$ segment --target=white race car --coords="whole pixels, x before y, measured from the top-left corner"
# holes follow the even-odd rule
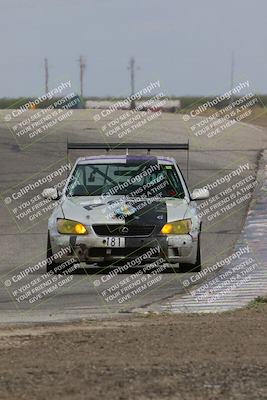
[[[133,267],[136,259],[149,263],[162,258],[169,264],[179,264],[178,270],[182,272],[201,270],[200,240],[201,222],[197,211],[196,200],[204,200],[210,195],[207,189],[195,189],[191,194],[175,159],[167,157],[150,155],[150,149],[189,150],[188,144],[124,144],[116,145],[69,143],[68,149],[94,149],[105,148],[114,150],[118,148],[133,149],[149,149],[148,155],[128,155],[128,149],[126,155],[108,155],[81,157],[77,160],[61,193],[55,188],[44,189],[42,196],[58,202],[48,222],[47,270],[60,273],[74,263],[81,263],[115,266],[122,262],[130,262]]]

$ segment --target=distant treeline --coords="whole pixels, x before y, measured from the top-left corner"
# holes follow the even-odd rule
[[[168,99],[171,100],[180,100],[181,104],[181,110],[201,105],[209,101],[211,102],[218,96],[211,97],[189,96],[185,96],[179,97],[169,96]],[[0,109],[15,108],[19,108],[30,102],[34,102],[35,98],[22,97],[20,98],[4,98],[0,99]],[[123,100],[123,98],[107,97],[103,98],[99,97],[88,97],[83,99],[81,103],[81,108],[86,100],[94,100],[98,101],[105,100],[111,100],[116,101]],[[267,95],[256,95],[253,97],[257,97],[258,101],[255,105],[263,107],[267,105]],[[53,99],[44,101],[38,105],[38,108],[45,108],[54,103],[58,99],[54,98]],[[229,99],[224,99],[218,103],[215,107],[218,108],[223,108],[229,104]],[[234,97],[234,100],[238,99],[240,97]],[[150,98],[143,98],[143,100],[147,100]]]
[[[207,97],[199,97],[189,96],[185,96],[179,98],[181,102],[181,110],[191,108],[202,105],[208,102],[213,102],[216,98],[221,96]],[[256,95],[252,98],[257,98],[258,102],[255,102],[255,106],[263,107],[267,106],[267,95]],[[226,98],[226,99],[220,101],[213,107],[220,109],[225,107],[230,104],[231,100]],[[236,100],[240,99],[242,97],[237,96],[233,96],[232,100],[233,102]]]

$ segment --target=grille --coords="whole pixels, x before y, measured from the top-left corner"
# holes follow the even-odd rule
[[[98,235],[101,236],[121,236],[125,237],[132,236],[147,236],[151,235],[155,227],[156,226],[146,225],[119,225],[114,224],[110,225],[93,225],[94,232]]]

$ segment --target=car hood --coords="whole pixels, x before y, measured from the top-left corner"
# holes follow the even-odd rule
[[[88,197],[84,196],[80,197],[65,198],[61,204],[63,213],[65,218],[81,222],[86,225],[99,224],[124,223],[124,221],[134,221],[138,224],[154,224],[152,223],[162,224],[176,220],[183,219],[188,207],[188,202],[184,199],[173,199],[169,198],[159,199],[145,199],[143,198],[127,199],[123,196],[110,196],[106,198],[92,196]]]

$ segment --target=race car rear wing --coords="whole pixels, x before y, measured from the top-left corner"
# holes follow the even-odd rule
[[[188,179],[189,163],[189,141],[186,143],[85,143],[79,142],[75,143],[73,142],[67,142],[67,155],[69,150],[104,150],[108,152],[116,150],[125,149],[127,156],[129,153],[129,149],[138,150],[145,149],[149,155],[151,150],[187,150],[187,177]]]

